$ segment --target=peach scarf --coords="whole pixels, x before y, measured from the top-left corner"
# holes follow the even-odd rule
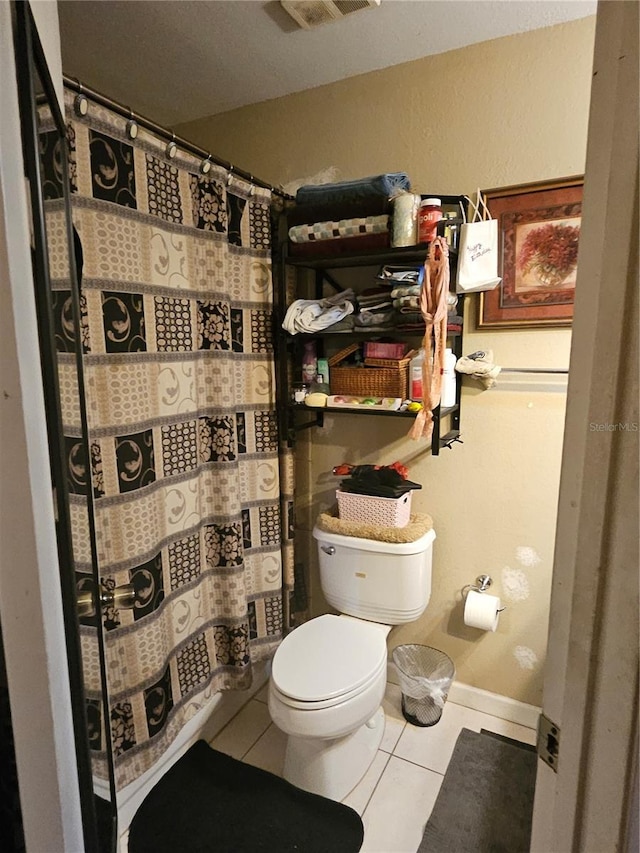
[[[447,298],[450,276],[448,243],[441,237],[437,237],[430,244],[428,256],[424,264],[425,275],[420,297],[420,308],[426,324],[423,346],[425,355],[422,372],[423,386],[423,409],[419,412],[408,436],[415,440],[423,437],[430,439],[433,431],[433,420],[432,411],[440,404],[447,321]]]

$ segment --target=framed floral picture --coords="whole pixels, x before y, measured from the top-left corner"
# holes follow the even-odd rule
[[[483,191],[491,216],[498,221],[499,274],[503,281],[493,290],[479,293],[478,328],[556,327],[572,325],[579,237],[581,224],[583,181],[582,176]]]

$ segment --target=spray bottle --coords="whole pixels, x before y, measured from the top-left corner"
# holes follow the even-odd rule
[[[411,360],[409,364],[409,398],[413,401],[423,401],[423,389],[422,372],[425,353],[422,347]]]

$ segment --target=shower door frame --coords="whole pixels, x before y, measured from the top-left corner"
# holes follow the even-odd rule
[[[35,74],[40,79],[58,136],[65,152],[65,124],[41,42],[28,0],[11,3],[14,14],[14,37],[23,155],[31,208],[33,281],[36,308],[51,478],[53,485],[59,572],[77,769],[85,853],[112,853],[117,847],[117,806],[109,721],[104,649],[99,596],[95,595],[104,723],[111,810],[107,821],[109,838],[100,837],[96,808],[90,754],[72,541],[70,511],[53,316],[51,308],[51,286],[44,201],[39,163],[39,147]],[[81,348],[79,290],[74,251],[67,157],[61,159],[69,272],[74,314],[74,328],[77,347],[75,355],[85,459],[90,460]],[[94,588],[99,589],[92,490],[89,486],[87,496]]]

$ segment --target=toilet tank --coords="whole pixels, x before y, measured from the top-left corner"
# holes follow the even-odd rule
[[[393,625],[414,621],[423,613],[430,599],[432,571],[432,549],[436,531],[430,530],[417,540],[409,543],[389,543],[325,532],[315,527],[312,534],[317,541],[321,586],[326,600],[339,612],[363,619]]]

